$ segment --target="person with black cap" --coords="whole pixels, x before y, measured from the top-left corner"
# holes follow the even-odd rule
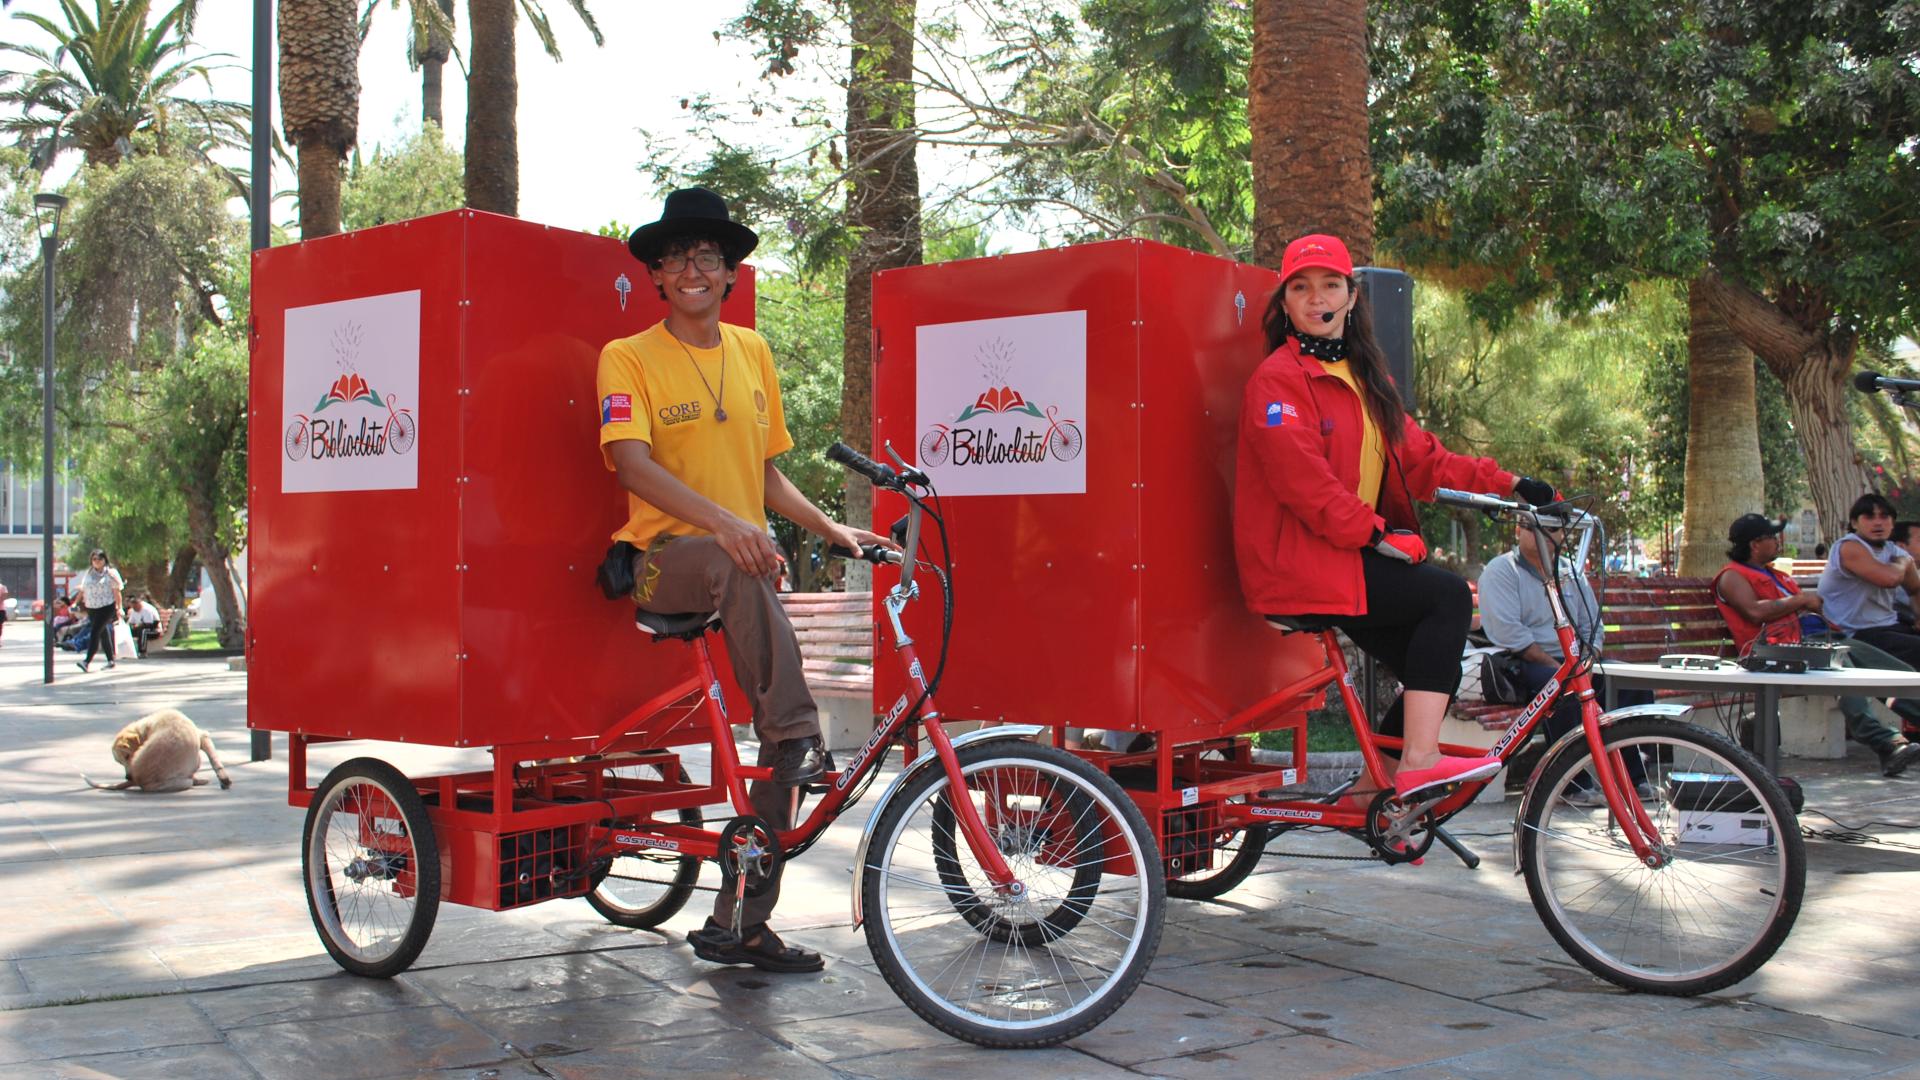
[[[635,230],[627,243],[669,308],[665,319],[637,335],[612,341],[600,353],[597,384],[602,458],[628,492],[629,517],[613,537],[634,544],[635,603],[655,613],[718,611],[737,681],[751,700],[761,766],[772,766],[772,782],[755,782],[749,794],[756,813],[777,830],[790,829],[798,788],[822,778],[828,766],[815,703],[807,688],[799,647],[774,586],[783,562],[766,526],[769,508],[828,541],[856,550],[863,544],[893,544],[881,536],[835,522],[803,495],[773,461],[794,444],[785,423],[774,363],[766,342],[753,330],[721,322],[721,305],[735,284],[738,264],[758,245],[756,233],[733,220],[720,196],[702,187],[670,192],[659,220]],[[714,917],[688,937],[698,957],[722,964],[747,964],[774,972],[815,971],[824,965],[818,953],[784,944],[765,923],[778,898],[778,886],[747,900],[740,927],[732,927],[732,899],[717,898]]]
[[[1779,557],[1785,523],[1751,512],[1735,520],[1729,528],[1729,563],[1713,578],[1714,599],[1740,654],[1745,655],[1756,643],[1791,644],[1806,641],[1843,642],[1849,647],[1844,662],[1850,666],[1886,670],[1912,670],[1911,666],[1871,644],[1842,636],[1825,621],[1826,583],[1819,593],[1803,592],[1792,578],[1773,569],[1772,562]],[[1863,696],[1846,696],[1838,702],[1851,736],[1874,751],[1886,776],[1898,776],[1920,758],[1920,748],[1879,719]],[[1893,703],[1895,711],[1910,720],[1920,719],[1920,702],[1901,699]]]

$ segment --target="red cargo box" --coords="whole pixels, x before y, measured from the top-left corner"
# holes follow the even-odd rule
[[[625,513],[624,496],[597,451],[596,361],[604,342],[638,332],[665,316],[665,305],[622,241],[466,210],[257,252],[253,258],[248,665],[250,727],[314,735],[472,746],[593,736],[691,670],[683,645],[654,644],[632,625],[632,605],[602,599],[593,572]],[[753,325],[753,275],[744,267],[723,318]]]
[[[1244,383],[1265,354],[1260,316],[1278,280],[1273,272],[1151,242],[1128,240],[882,272],[875,281],[876,435],[933,476],[942,496],[953,548],[956,597],[953,646],[939,705],[952,717],[1167,732],[1176,738],[1214,735],[1224,719],[1314,668],[1319,654],[1312,639],[1282,636],[1245,609],[1237,583],[1230,521],[1236,425]],[[884,712],[907,688],[895,664],[876,664],[875,709]],[[909,631],[923,643],[939,641],[939,604],[923,603],[911,610]],[[877,528],[904,511],[891,495],[876,508]]]

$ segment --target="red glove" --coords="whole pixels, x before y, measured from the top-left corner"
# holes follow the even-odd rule
[[[1372,549],[1385,556],[1412,564],[1419,564],[1427,559],[1428,551],[1423,539],[1418,533],[1406,530],[1392,530],[1379,537]]]

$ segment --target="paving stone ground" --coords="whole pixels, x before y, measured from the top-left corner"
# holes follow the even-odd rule
[[[1511,803],[1474,806],[1455,829],[1485,860],[1475,872],[1439,852],[1418,868],[1270,857],[1251,880],[1216,903],[1175,903],[1146,984],[1102,1027],[1056,1050],[1014,1054],[980,1050],[942,1035],[905,1010],[879,977],[847,910],[850,855],[869,807],[859,807],[790,871],[777,927],[831,957],[822,974],[780,977],[701,964],[681,939],[698,921],[699,900],[657,934],[613,928],[577,899],[495,914],[447,905],[415,967],[385,983],[342,974],[319,945],[298,879],[301,812],[287,806],[284,738],[273,761],[246,764],[245,677],[214,660],[162,659],[83,676],[63,657],[55,686],[42,685],[37,626],[12,622],[0,647],[0,1077],[369,1078],[438,1075],[485,1077],[958,1077],[1015,1070],[1027,1077],[1658,1077],[1920,1077],[1919,828],[1875,826],[1878,845],[1812,840],[1807,902],[1793,935],[1769,966],[1730,990],[1693,1000],[1625,994],[1586,975],[1548,937],[1511,868]],[[159,706],[180,707],[216,737],[237,784],[148,797],[88,789],[80,776],[118,780],[107,741],[128,720]],[[1789,761],[1815,809],[1847,823],[1920,823],[1920,778],[1883,780],[1858,748],[1847,762]],[[384,743],[315,748],[314,775],[349,756],[374,753],[417,775],[486,763],[483,755]],[[1352,842],[1328,837],[1291,848],[1324,855],[1355,852]]]

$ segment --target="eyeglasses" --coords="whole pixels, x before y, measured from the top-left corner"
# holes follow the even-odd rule
[[[690,259],[700,271],[714,271],[722,268],[724,264],[724,257],[721,253],[712,251],[699,251],[691,256],[680,254],[663,255],[658,260],[659,269],[667,273],[679,273],[685,269]]]

